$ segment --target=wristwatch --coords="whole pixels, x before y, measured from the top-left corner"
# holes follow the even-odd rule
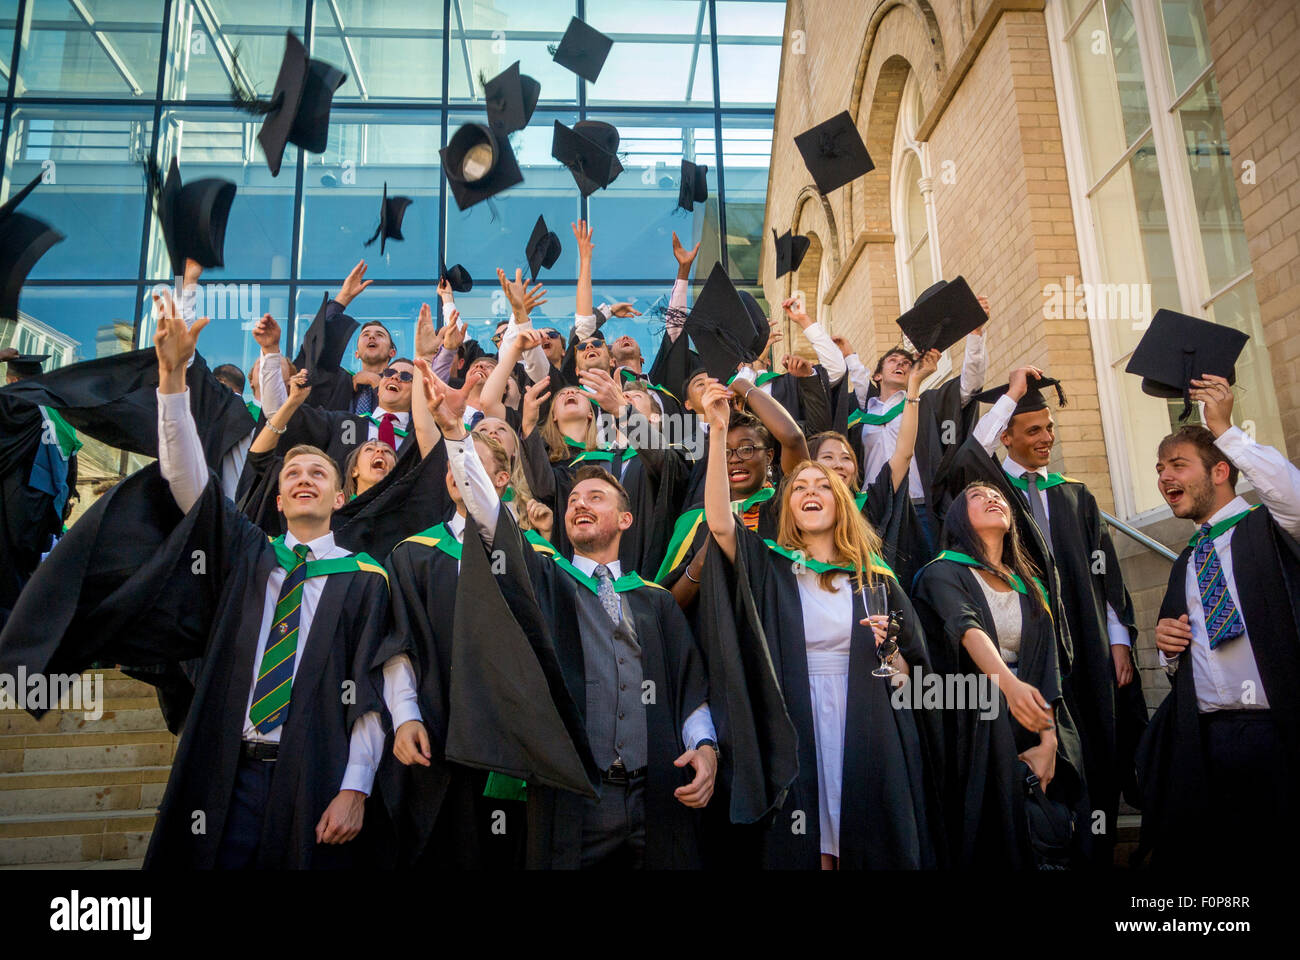
[[[715,756],[720,756],[720,752],[717,744],[715,740],[707,738],[696,741],[695,749],[697,750],[701,747],[706,745],[712,748],[715,753]]]

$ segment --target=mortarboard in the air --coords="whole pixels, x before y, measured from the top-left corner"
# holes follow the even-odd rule
[[[579,121],[571,130],[557,119],[554,124],[552,156],[569,169],[584,197],[610,185],[624,169],[617,155],[620,136],[613,125],[599,121]]]
[[[43,372],[42,363],[49,358],[49,354],[32,355],[20,354],[10,355],[6,362],[4,356],[0,353],[0,363],[7,362],[7,372],[24,377],[31,377],[40,376]]]
[[[460,127],[441,151],[442,167],[459,209],[464,210],[514,185],[523,182],[523,177],[514,154],[505,136],[496,133],[486,125],[470,123]]]
[[[849,112],[844,112],[796,136],[795,143],[820,192],[825,195],[873,169],[874,165]]]
[[[1185,419],[1191,414],[1190,381],[1208,374],[1223,377],[1231,384],[1235,383],[1235,364],[1250,336],[1237,329],[1166,309],[1160,309],[1155,314],[1128,362],[1126,372],[1143,377],[1141,388],[1147,395],[1169,399],[1184,398],[1184,407],[1179,419]]]
[[[1026,393],[1018,402],[1012,415],[1016,415],[1048,409],[1048,402],[1041,391],[1054,386],[1059,406],[1064,407],[1067,403],[1063,389],[1059,381],[1053,378],[1037,378],[1032,376],[1028,379]],[[1009,391],[1009,384],[1004,384],[998,387],[983,391],[971,399],[988,404],[994,403]]]
[[[746,309],[754,328],[753,337],[749,342],[749,359],[755,359],[759,357],[767,343],[771,331],[768,318],[754,296],[747,291],[741,289],[738,293]]]
[[[703,364],[710,375],[725,383],[729,381],[741,363],[753,359],[749,347],[755,336],[755,328],[748,309],[719,261],[714,266],[684,324],[683,333],[691,336]]]
[[[0,288],[0,320],[17,320],[19,295],[26,278],[36,263],[50,247],[64,239],[64,235],[37,218],[16,212],[17,207],[25,197],[29,195],[42,180],[40,174],[0,207],[0,276],[3,284]]]
[[[548,269],[554,265],[560,255],[562,248],[558,237],[553,231],[549,231],[543,217],[539,215],[534,227],[526,248],[526,255],[533,282],[535,282],[541,268]]]
[[[662,384],[673,393],[674,397],[682,406],[687,401],[689,384],[699,375],[708,373],[698,353],[691,348],[689,335],[683,330],[666,350],[662,350],[657,354],[655,362],[647,376],[649,380]]]
[[[596,82],[613,44],[612,40],[575,16],[571,20],[558,46],[553,52],[553,61],[577,74],[591,84]]]
[[[707,177],[708,167],[683,159],[681,163],[681,172],[680,176],[678,206],[688,211],[693,211],[695,203],[705,203],[708,197]]]
[[[177,160],[173,156],[165,182],[151,158],[147,164],[150,190],[170,259],[173,276],[183,276],[186,259],[193,259],[205,268],[223,267],[224,239],[228,217],[237,190],[235,182],[217,178],[205,178],[182,184]]]
[[[365,242],[364,246],[371,246],[378,238],[381,243],[381,257],[384,253],[387,239],[398,241],[405,240],[400,230],[406,210],[414,201],[410,198],[402,196],[388,197],[387,186],[385,181],[383,188],[383,196],[378,226],[370,239]]]
[[[273,176],[278,176],[286,143],[290,142],[311,153],[323,153],[327,146],[330,110],[334,93],[347,79],[347,74],[323,61],[309,58],[301,41],[290,30],[286,35],[286,46],[272,96],[269,100],[262,100],[239,83],[238,63],[231,83],[233,104],[244,112],[265,116],[258,138]]]
[[[931,349],[944,351],[988,321],[988,316],[962,276],[951,281],[940,281],[923,291],[912,308],[897,319],[897,323],[920,355]]]
[[[351,316],[341,312],[327,318],[326,308],[330,298],[326,293],[315,317],[305,333],[301,347],[294,361],[295,367],[308,370],[308,385],[315,386],[330,380],[328,374],[339,369],[347,346],[359,325]]]
[[[484,91],[489,126],[500,134],[505,135],[526,127],[534,111],[540,95],[541,84],[533,78],[520,73],[519,61],[515,61],[510,67],[484,84]]]
[[[452,290],[459,293],[466,293],[472,290],[473,282],[469,272],[459,263],[448,269],[444,264],[440,273],[440,278],[447,280]]]
[[[779,237],[773,228],[774,245],[776,260],[776,277],[779,278],[799,268],[810,245],[810,239],[805,236],[793,234],[788,230]]]

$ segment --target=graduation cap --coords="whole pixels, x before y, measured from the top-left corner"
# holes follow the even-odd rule
[[[988,321],[988,316],[962,276],[950,281],[940,281],[923,291],[912,308],[896,321],[920,355],[931,349],[945,350]]]
[[[563,251],[558,237],[553,231],[549,231],[543,217],[539,215],[534,227],[526,248],[526,255],[532,277],[532,282],[536,282],[539,271],[543,268],[550,269]]]
[[[1038,378],[1030,376],[1027,382],[1027,389],[1023,397],[1018,402],[1011,416],[1047,409],[1049,404],[1041,391],[1054,386],[1059,406],[1064,407],[1067,403],[1063,389],[1059,380],[1052,378]],[[972,399],[989,404],[994,403],[1009,391],[1009,383],[975,395]]]
[[[1225,378],[1229,384],[1235,383],[1235,363],[1250,336],[1237,329],[1166,309],[1159,309],[1133,352],[1125,371],[1143,377],[1141,388],[1147,395],[1169,399],[1184,398],[1184,407],[1179,419],[1186,419],[1191,414],[1190,381],[1209,374]]]
[[[173,156],[165,182],[151,157],[146,165],[154,208],[159,220],[174,276],[183,276],[187,259],[193,259],[205,268],[222,267],[224,239],[228,217],[237,189],[235,182],[217,178],[204,178],[182,185],[177,159]]]
[[[328,143],[329,114],[334,93],[347,79],[347,74],[320,60],[310,59],[301,41],[290,30],[286,35],[286,46],[271,100],[262,100],[238,82],[239,69],[232,71],[232,101],[237,108],[250,114],[265,116],[258,138],[273,176],[278,176],[286,143],[292,142],[310,153],[323,153]]]
[[[570,170],[583,196],[588,196],[598,189],[607,187],[624,171],[617,154],[620,137],[614,125],[599,121],[580,121],[571,129],[555,120],[551,155]]]
[[[448,269],[444,263],[440,272],[440,279],[446,279],[452,290],[459,293],[467,293],[472,290],[473,284],[470,274],[460,263]]]
[[[612,40],[575,16],[571,20],[558,47],[552,51],[554,62],[577,74],[591,84],[596,82],[613,44]]]
[[[849,112],[844,112],[796,136],[795,143],[820,192],[825,195],[873,169],[874,165]]]
[[[690,336],[699,352],[701,362],[710,375],[725,383],[733,376],[741,363],[753,359],[750,348],[756,333],[751,314],[720,262],[715,264],[683,327],[683,333]]]
[[[499,134],[482,124],[466,124],[459,128],[440,152],[442,167],[459,208],[464,210],[514,185],[523,182],[523,177],[513,152],[504,134]]]
[[[484,90],[489,127],[502,134],[508,134],[526,127],[534,111],[540,95],[541,84],[532,77],[520,74],[520,61],[515,61],[509,68],[484,83]]]
[[[756,299],[748,291],[740,290],[738,294],[746,309],[754,329],[753,336],[749,342],[750,350],[750,356],[746,359],[756,359],[761,355],[770,335],[770,328],[768,318]]]
[[[381,257],[384,253],[386,240],[404,241],[401,226],[406,210],[414,201],[410,198],[402,196],[388,197],[386,181],[383,190],[379,224],[371,238],[365,242],[364,246],[371,246],[378,238],[381,243]]]
[[[0,278],[4,278],[0,287],[0,319],[17,319],[19,294],[29,272],[49,248],[64,239],[64,235],[39,219],[16,212],[16,208],[35,188],[42,180],[40,174],[0,207]]]
[[[678,206],[688,211],[693,211],[695,203],[705,203],[708,197],[707,176],[708,167],[704,165],[698,165],[683,158],[681,165],[681,172],[679,186]]]
[[[799,268],[810,245],[810,240],[807,236],[794,235],[788,230],[782,235],[778,237],[773,228],[774,243],[776,259],[776,277],[779,278]]]
[[[43,372],[42,363],[49,358],[49,354],[32,355],[20,354],[8,351],[0,351],[0,362],[7,362],[7,372],[22,377],[31,377],[40,376]]]
[[[294,361],[295,367],[308,370],[308,386],[315,386],[330,380],[329,373],[337,371],[340,367],[344,353],[359,323],[349,315],[339,312],[327,318],[326,308],[330,300],[329,294],[325,293],[316,315],[304,336],[302,345]]]

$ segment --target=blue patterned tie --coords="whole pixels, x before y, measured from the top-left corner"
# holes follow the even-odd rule
[[[303,587],[306,579],[308,544],[299,544],[293,548],[298,563],[286,576],[279,593],[274,619],[259,668],[249,715],[254,728],[264,735],[284,723],[287,717],[299,636],[299,627]]]
[[[1196,575],[1206,622],[1206,628],[1210,649],[1214,651],[1221,643],[1244,634],[1244,625],[1233,601],[1216,552],[1209,534],[1211,526],[1208,522],[1200,526],[1200,537],[1194,549],[1194,558],[1196,565]]]
[[[621,622],[622,616],[621,604],[613,584],[612,573],[604,564],[596,566],[594,574],[599,583],[598,590],[598,597],[605,611],[616,625]]]
[[[375,390],[371,387],[367,385],[362,387],[355,397],[355,413],[364,416],[371,414],[374,410],[375,400]]]

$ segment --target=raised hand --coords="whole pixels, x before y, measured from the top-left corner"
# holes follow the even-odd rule
[[[620,318],[631,318],[638,317],[642,315],[640,311],[634,309],[630,302],[621,302],[613,304],[609,308],[612,316]]]
[[[512,307],[512,311],[518,321],[525,322],[533,309],[547,302],[546,297],[547,291],[540,281],[530,287],[523,278],[522,269],[517,268],[514,282],[508,280],[504,270],[498,267],[497,272],[500,285]]]
[[[191,328],[187,329],[184,320],[174,314],[174,304],[170,303],[170,298],[164,293],[161,297],[155,293],[153,299],[159,314],[156,331],[153,339],[161,373],[165,374],[177,371],[183,371],[195,351],[198,337],[203,328],[209,323],[209,318],[205,317],[197,319]]]
[[[439,280],[437,287],[437,293],[441,301],[448,302],[454,300],[454,293],[449,281],[444,277]]]
[[[803,303],[797,298],[788,298],[782,302],[782,307],[788,316],[797,323],[802,328],[807,328],[813,322],[806,312]]]
[[[333,299],[346,309],[350,302],[371,285],[373,281],[365,279],[367,265],[364,260],[360,260],[345,279],[338,293]]]
[[[931,349],[921,356],[913,366],[909,374],[909,382],[918,386],[936,371],[941,355],[937,349]]]
[[[838,347],[845,358],[851,356],[855,351],[847,339],[842,336],[832,336],[832,342]]]
[[[577,241],[580,259],[590,260],[594,247],[592,239],[593,230],[585,220],[580,220],[575,223],[570,223]]]
[[[300,406],[308,397],[312,389],[308,382],[308,372],[305,368],[295,373],[288,381],[289,391],[286,403],[295,407]]]
[[[553,531],[554,521],[554,512],[540,500],[533,499],[528,501],[526,509],[528,518],[533,527],[540,535],[549,540]]]
[[[731,415],[731,401],[733,394],[728,388],[719,381],[710,378],[706,383],[701,400],[711,430],[726,431]]]
[[[1234,398],[1231,387],[1225,378],[1209,374],[1204,374],[1199,378],[1193,378],[1190,382],[1190,399],[1204,403],[1204,417],[1206,426],[1217,438],[1232,426],[1231,416]]]
[[[802,378],[813,376],[815,372],[813,364],[804,358],[793,354],[787,354],[783,359],[783,364],[788,373],[798,378]]]
[[[583,370],[578,376],[581,383],[594,397],[603,411],[617,416],[627,402],[617,381],[605,371],[596,369]]]
[[[699,253],[700,241],[688,251],[681,243],[676,233],[672,232],[672,246],[674,257],[679,265],[679,277],[683,276],[683,271],[688,271]]]
[[[422,303],[418,316],[415,340],[416,357],[431,357],[437,353],[441,340],[440,332],[434,329],[431,306],[427,303]]]
[[[443,348],[452,351],[456,351],[463,345],[467,334],[467,329],[459,320],[459,312],[454,310],[443,329]]]
[[[1007,395],[1013,399],[1018,401],[1023,398],[1028,388],[1028,381],[1031,376],[1036,379],[1045,379],[1045,374],[1041,369],[1033,366],[1025,366],[1013,370],[1009,378],[1009,387]]]
[[[264,353],[279,353],[281,338],[281,327],[270,313],[266,313],[262,318],[255,323],[252,332],[253,338],[262,348]]]

